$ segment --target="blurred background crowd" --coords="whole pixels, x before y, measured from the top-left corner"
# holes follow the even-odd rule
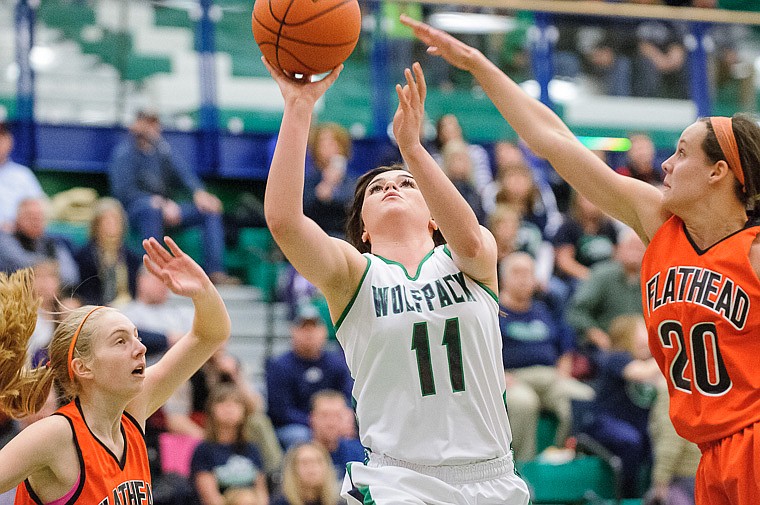
[[[352,382],[321,294],[281,258],[264,225],[261,198],[279,106],[266,83],[250,33],[250,5],[231,0],[216,2],[14,1],[0,1],[2,32],[0,109],[6,120],[0,124],[0,272],[33,267],[42,304],[30,351],[34,365],[46,360],[46,346],[61,315],[85,303],[117,306],[136,324],[153,360],[190,328],[190,312],[141,266],[140,239],[170,234],[204,266],[233,312],[233,339],[150,420],[147,435],[153,464],[155,504],[336,504],[346,462],[364,459],[351,407]],[[326,97],[310,135],[303,209],[328,233],[341,237],[355,177],[375,165],[399,162],[400,156],[386,130],[390,105],[385,90],[413,60],[421,60],[431,87],[425,145],[498,242],[503,356],[515,456],[520,465],[570,462],[583,450],[601,458],[612,474],[612,495],[671,505],[693,504],[693,479],[700,451],[676,435],[668,419],[666,386],[646,346],[639,276],[644,246],[636,235],[572,191],[483,104],[482,93],[468,75],[429,57],[396,20],[401,11],[454,32],[478,47],[517,80],[576,122],[578,134],[616,171],[657,186],[663,182],[660,164],[671,152],[675,125],[705,112],[722,113],[757,109],[756,57],[760,54],[760,37],[752,25],[692,22],[688,19],[545,14],[446,5],[384,2],[364,3],[364,34],[341,79]],[[218,100],[205,101],[203,82],[187,76],[207,48],[197,37],[206,21],[214,26]],[[19,48],[19,19],[32,12],[36,39],[27,55],[36,88],[23,91],[24,64],[6,48]],[[633,0],[607,3],[750,10],[755,2]],[[647,123],[651,109],[672,111],[674,127]],[[32,420],[2,420],[0,443]],[[168,46],[186,44],[193,58],[168,53]],[[136,32],[148,16],[153,31]],[[596,123],[584,123],[584,114],[596,117]]]

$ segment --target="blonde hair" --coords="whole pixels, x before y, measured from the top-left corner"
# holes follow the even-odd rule
[[[337,476],[329,453],[322,446],[312,442],[295,445],[286,452],[283,461],[282,483],[281,487],[283,496],[287,499],[290,505],[305,505],[305,501],[301,492],[303,486],[297,470],[297,457],[300,452],[305,449],[311,448],[317,451],[320,455],[325,468],[325,476],[322,483],[319,501],[320,505],[337,505],[338,501]]]
[[[0,310],[2,314],[0,321],[0,410],[14,417],[21,417],[38,412],[45,403],[52,385],[52,371],[46,367],[31,369],[27,363],[27,345],[36,325],[38,309],[40,305],[40,299],[34,292],[34,274],[32,269],[23,269],[9,275],[0,272]]]

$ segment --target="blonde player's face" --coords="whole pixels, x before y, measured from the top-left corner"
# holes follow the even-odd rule
[[[711,165],[702,147],[707,131],[704,122],[696,122],[685,129],[681,135],[675,151],[662,165],[665,176],[663,183],[663,203],[666,209],[676,214],[680,211],[702,201],[705,193],[709,188],[709,178]]]
[[[412,175],[404,170],[393,170],[378,174],[366,188],[362,210],[362,216],[365,227],[371,238],[374,231],[386,226],[389,218],[403,218],[405,223],[411,220],[419,223],[421,228],[427,229],[430,221],[430,211]]]
[[[97,320],[98,327],[93,335],[92,350],[92,356],[84,361],[90,373],[88,377],[92,378],[96,385],[107,390],[115,396],[132,396],[141,390],[145,374],[145,358],[146,348],[139,339],[135,325],[125,316],[116,310],[107,310]]]

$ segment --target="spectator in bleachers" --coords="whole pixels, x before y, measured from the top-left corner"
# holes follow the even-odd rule
[[[591,354],[598,350],[610,350],[612,343],[608,332],[611,322],[617,317],[623,315],[642,315],[640,279],[641,265],[646,246],[631,228],[625,228],[621,233],[619,241],[615,248],[614,258],[595,264],[591,269],[589,277],[581,283],[569,302],[566,314],[567,321],[573,327],[581,341],[581,346]]]
[[[650,19],[638,22],[635,31],[636,50],[633,59],[633,67],[632,92],[634,96],[683,99],[687,97],[686,89],[688,89],[685,71],[686,51],[684,44],[684,38],[687,33],[685,26],[681,24],[664,20]],[[644,3],[648,0],[628,0],[634,3]]]
[[[365,457],[364,449],[356,434],[354,411],[347,405],[344,393],[334,390],[322,390],[312,395],[309,419],[312,434],[313,442],[319,444],[329,452],[335,469],[338,482],[342,481],[346,471],[346,463],[353,461],[363,462]]]
[[[599,442],[622,460],[622,491],[624,499],[640,497],[643,473],[652,462],[652,449],[648,430],[649,414],[657,393],[657,385],[664,379],[648,348],[648,337],[643,317],[630,315],[617,317],[612,323],[609,331],[612,343],[611,352],[603,353],[599,363],[598,375],[595,385],[596,394],[592,404],[592,418],[584,419],[580,430]]]
[[[339,505],[339,489],[336,483],[335,472],[328,452],[319,444],[306,442],[294,446],[287,451],[284,458],[282,478],[281,494],[271,501],[272,505]]]
[[[556,320],[547,306],[535,298],[537,288],[532,257],[525,253],[516,252],[509,255],[501,265],[502,275],[500,281],[499,301],[503,314],[499,319],[503,345],[502,352],[507,388],[507,400],[513,436],[513,446],[517,460],[532,460],[536,455],[536,432],[540,411],[549,411],[559,420],[554,444],[562,448],[571,428],[571,398],[590,399],[593,395],[592,388],[571,378],[571,353],[574,347],[574,335],[564,321]]]
[[[540,229],[534,224],[523,219],[520,211],[512,206],[508,205],[498,205],[488,217],[488,227],[494,236],[497,246],[497,261],[500,265],[506,257],[513,252],[520,251],[528,253],[533,259],[535,263],[535,273],[539,291],[547,292],[554,266],[554,255],[551,243],[543,239]]]
[[[711,95],[715,97],[716,101],[723,101],[725,96],[735,93],[731,105],[736,106],[740,109],[754,110],[755,96],[753,62],[755,56],[742,50],[748,47],[752,33],[751,28],[745,25],[715,23],[709,25],[705,47],[709,54],[708,59],[711,89]],[[691,0],[691,7],[714,9],[718,7],[718,0]],[[743,9],[751,10],[750,6],[744,4]]]
[[[122,306],[135,296],[137,273],[142,264],[142,257],[128,248],[124,242],[127,229],[127,216],[121,204],[114,198],[107,197],[99,199],[95,206],[88,242],[75,255],[82,281],[77,287],[76,294],[85,304],[100,305]]]
[[[660,382],[658,386],[657,397],[650,411],[649,431],[653,447],[653,466],[651,474],[651,486],[643,501],[644,505],[695,505],[695,478],[701,454],[698,446],[680,437],[675,430],[669,416],[669,397],[666,384]]]
[[[510,164],[497,165],[497,172],[496,189],[494,197],[495,204],[504,204],[513,205],[519,209],[524,219],[536,225],[540,230],[544,238],[551,238],[563,221],[561,215],[557,209],[555,200],[551,188],[538,182],[531,168],[525,163],[514,163]]]
[[[32,365],[36,366],[40,363],[47,360],[47,347],[59,322],[62,310],[61,301],[63,297],[57,263],[52,260],[45,260],[33,265],[34,276],[34,290],[40,301],[36,325],[27,345],[28,353]]]
[[[486,221],[486,215],[483,209],[481,194],[475,186],[473,182],[474,177],[472,163],[467,144],[463,141],[459,140],[451,140],[444,145],[442,152],[442,163],[441,168],[473,210],[478,221],[481,225],[485,225]]]
[[[197,505],[215,505],[223,503],[223,495],[228,489],[239,488],[250,488],[254,490],[262,503],[268,503],[269,496],[262,458],[257,447],[246,438],[246,421],[250,413],[249,404],[244,395],[232,384],[218,384],[211,390],[206,409],[206,436],[193,453],[191,464],[191,480],[195,490]]]
[[[308,144],[311,166],[307,166],[304,184],[304,213],[313,220],[325,231],[332,236],[343,237],[348,208],[353,194],[354,181],[347,175],[347,162],[351,155],[351,140],[348,130],[335,123],[322,123],[312,127]]]
[[[615,20],[594,18],[592,22],[579,22],[577,17],[565,18],[560,17],[556,24],[559,34],[554,61],[557,75],[575,79],[584,74],[588,77],[588,84],[595,87],[595,91],[605,95],[616,96],[631,96],[632,64],[630,55],[635,43],[632,30],[632,25]]]
[[[475,187],[481,194],[486,186],[493,181],[493,176],[488,153],[482,145],[468,143],[464,137],[462,129],[457,116],[453,114],[445,114],[438,119],[436,126],[436,136],[434,140],[431,153],[439,166],[443,166],[443,150],[446,144],[453,140],[461,141],[466,143],[472,163],[473,183]]]
[[[617,172],[654,185],[658,185],[662,184],[664,175],[661,168],[656,162],[655,158],[656,150],[651,138],[646,134],[642,133],[639,133],[628,136],[632,145],[626,154],[626,164],[620,167],[616,168]]]
[[[52,260],[58,263],[59,274],[62,286],[66,289],[73,288],[79,281],[79,270],[71,252],[71,247],[62,238],[50,236],[47,232],[46,199],[28,198],[21,201],[18,207],[14,233],[0,232],[0,270],[9,273],[24,268],[33,266],[41,261]]]
[[[10,155],[13,148],[13,135],[5,122],[0,122],[0,232],[12,233],[15,228],[17,210],[22,201],[31,198],[44,198],[45,194],[39,182],[34,174],[30,169],[11,160]]]
[[[113,196],[119,200],[127,211],[131,225],[141,238],[154,237],[161,239],[165,233],[165,228],[187,227],[201,225],[203,230],[203,252],[204,268],[214,284],[239,283],[237,279],[226,274],[223,269],[224,235],[222,216],[222,203],[217,197],[205,190],[203,183],[193,170],[176,155],[163,137],[158,115],[151,111],[140,111],[130,129],[130,136],[115,149],[109,168],[109,180]],[[180,203],[174,199],[179,197],[178,191],[188,191],[192,197],[191,201]]]
[[[246,378],[239,360],[224,349],[219,349],[190,380],[178,388],[164,406],[165,428],[171,433],[198,439],[203,437],[204,431],[207,427],[206,408],[209,397],[218,385],[233,384],[246,402],[248,414],[246,422],[246,434],[248,439],[255,443],[263,458],[264,470],[269,476],[278,473],[282,458],[282,452],[270,420],[264,412],[264,401],[260,394],[252,387]]]
[[[291,349],[285,353],[269,360],[266,365],[266,379],[269,416],[274,426],[281,444],[285,450],[296,443],[311,440],[312,436],[309,426],[309,415],[312,395],[323,389],[333,389],[343,393],[347,402],[350,402],[353,383],[342,351],[326,349],[327,329],[316,308],[312,306],[305,306],[300,308],[291,325]]]
[[[553,238],[553,243],[555,250],[555,273],[566,284],[568,297],[573,293],[578,283],[588,278],[591,266],[612,257],[617,238],[617,232],[611,219],[607,216],[595,205],[577,192],[573,192],[569,213]]]

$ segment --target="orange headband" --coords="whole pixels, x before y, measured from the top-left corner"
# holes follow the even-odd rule
[[[78,326],[74,334],[70,343],[68,354],[67,364],[68,372],[69,379],[73,381],[73,370],[71,364],[73,359],[73,355],[76,344],[78,340],[78,337],[82,329],[84,324],[91,314],[99,309],[104,308],[103,306],[96,306],[89,311],[84,317]]]
[[[733,131],[731,118],[720,116],[713,116],[710,120],[718,142],[730,168],[744,188],[745,181],[744,174],[739,155],[738,145]]]

